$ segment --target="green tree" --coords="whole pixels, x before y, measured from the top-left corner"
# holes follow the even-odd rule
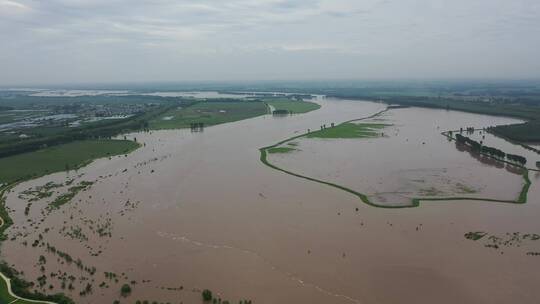
[[[202,291],[202,295],[203,301],[207,302],[212,300],[213,296],[211,291],[207,289],[206,289]]]
[[[131,292],[132,291],[130,286],[127,284],[123,284],[121,288],[121,295],[124,297],[128,296]]]

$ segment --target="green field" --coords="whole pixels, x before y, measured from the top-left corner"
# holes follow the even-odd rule
[[[8,294],[7,286],[6,281],[1,278],[0,279],[0,303],[10,303],[16,299]],[[25,303],[23,302],[17,301],[14,303]]]
[[[348,122],[332,127],[328,127],[322,130],[312,132],[306,135],[306,137],[311,138],[369,138],[382,136],[380,130],[389,125],[386,124],[374,123],[359,123]]]
[[[6,281],[1,278],[0,279],[0,303],[4,303],[23,304],[35,304],[40,302],[32,302],[15,298],[9,295],[7,288],[7,284]]]
[[[149,124],[151,129],[166,129],[189,128],[191,123],[202,123],[206,126],[214,125],[241,120],[266,114],[268,109],[263,102],[237,101],[229,102],[200,102],[185,108],[180,107],[170,110],[151,120]]]
[[[94,159],[110,156],[129,153],[140,145],[132,141],[122,140],[84,140],[51,147],[31,152],[8,157],[0,158],[0,183],[9,183],[23,178],[27,178],[66,170],[68,168],[72,169],[77,168]]]
[[[3,303],[24,304],[31,304],[42,303],[38,301],[29,301],[21,299],[18,299],[14,297],[9,294],[8,289],[7,283],[1,276],[0,279],[0,303],[5,304]]]
[[[304,113],[316,110],[320,108],[320,105],[312,102],[300,101],[294,101],[290,99],[283,98],[281,99],[273,99],[265,100],[268,104],[272,106],[277,110],[285,110],[291,113]]]

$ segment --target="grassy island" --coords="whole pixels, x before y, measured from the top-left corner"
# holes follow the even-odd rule
[[[332,127],[324,128],[318,131],[312,132],[306,135],[307,138],[369,138],[378,137],[382,135],[380,130],[390,125],[385,124],[377,123],[362,123],[346,122],[339,125]]]

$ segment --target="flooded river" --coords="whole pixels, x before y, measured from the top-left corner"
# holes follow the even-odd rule
[[[47,281],[40,290],[51,292],[65,291],[79,303],[109,303],[120,298],[120,287],[124,282],[132,285],[133,292],[124,302],[143,300],[178,303],[201,303],[200,290],[207,288],[233,303],[246,298],[261,303],[537,303],[540,293],[536,286],[540,280],[540,256],[526,254],[540,251],[540,242],[522,238],[517,240],[507,233],[531,234],[540,232],[540,176],[533,172],[528,204],[521,205],[473,201],[445,201],[423,203],[419,208],[391,209],[369,207],[349,193],[272,170],[260,162],[258,149],[326,124],[368,116],[385,108],[381,103],[320,99],[321,109],[306,114],[283,117],[264,116],[208,128],[199,133],[177,130],[130,134],[145,146],[126,156],[98,160],[77,172],[58,173],[17,185],[8,195],[7,202],[14,224],[8,231],[10,239],[2,243],[1,258],[23,272],[26,279],[36,282],[38,277],[46,275]],[[405,191],[406,181],[435,177],[435,185],[452,184],[443,191],[451,191],[458,181],[489,197],[515,197],[522,179],[505,169],[482,163],[441,136],[440,132],[465,125],[479,127],[516,122],[514,119],[428,109],[409,108],[389,111],[382,118],[392,125],[384,138],[351,140],[329,149],[327,141],[311,141],[302,150],[278,157],[285,164],[305,173],[330,178],[392,202],[410,195],[383,195]],[[47,203],[82,181],[95,182],[58,209],[46,210]],[[59,185],[51,197],[30,203],[21,192],[53,181]],[[51,251],[50,246],[81,261],[82,268]],[[489,235],[477,241],[466,239],[464,233],[484,231]],[[62,276],[70,277],[73,290],[61,288]],[[497,248],[489,247],[488,236],[500,239]],[[89,283],[92,287],[88,295],[79,295]]]

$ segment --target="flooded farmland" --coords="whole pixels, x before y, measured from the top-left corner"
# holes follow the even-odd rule
[[[133,292],[124,302],[143,300],[177,303],[201,303],[200,290],[209,289],[234,303],[241,299],[251,299],[255,303],[402,303],[405,298],[412,303],[536,303],[540,295],[538,290],[540,257],[529,253],[540,252],[540,241],[530,236],[540,233],[540,222],[536,216],[540,210],[540,175],[536,172],[529,173],[532,183],[526,205],[465,200],[424,202],[417,208],[390,209],[368,206],[348,192],[276,171],[261,163],[259,149],[321,126],[369,116],[384,109],[384,104],[320,98],[321,109],[306,114],[283,117],[264,116],[208,128],[198,133],[182,130],[129,134],[145,145],[129,155],[99,160],[77,171],[53,174],[17,185],[8,195],[6,203],[14,222],[2,247],[2,259],[24,272],[24,278],[34,282],[45,275],[46,281],[38,290],[50,292],[64,292],[80,303],[107,303],[120,298],[120,288],[123,283],[132,283]],[[373,119],[388,124],[382,137],[355,139],[297,139],[297,150],[290,153],[271,155],[270,161],[295,172],[341,184],[367,194],[383,204],[407,205],[414,196],[461,196],[513,200],[519,193],[524,179],[509,168],[473,156],[439,133],[447,130],[515,123],[515,119],[440,110],[407,108],[390,110]],[[73,195],[71,201],[56,208],[48,208],[50,202],[60,201],[64,195]],[[470,232],[482,232],[486,235],[476,241],[463,237]],[[45,189],[52,194],[34,200]]]
[[[521,173],[510,166],[505,170],[500,169],[505,165],[488,158],[481,158],[441,135],[443,131],[459,129],[464,126],[473,126],[479,128],[491,124],[506,124],[516,120],[511,120],[456,112],[414,108],[392,109],[368,120],[362,120],[362,123],[382,123],[387,126],[381,129],[379,138],[359,139],[333,139],[301,138],[282,144],[293,146],[295,150],[291,153],[273,154],[269,157],[270,162],[282,168],[311,177],[339,184],[368,195],[377,204],[383,206],[408,206],[415,197],[463,197],[490,198],[510,201],[518,197],[523,183]],[[516,150],[513,145],[499,139],[498,144],[511,151]],[[480,130],[475,133],[481,137],[486,133]],[[529,152],[534,157],[537,153]],[[495,136],[487,134],[490,138]]]

